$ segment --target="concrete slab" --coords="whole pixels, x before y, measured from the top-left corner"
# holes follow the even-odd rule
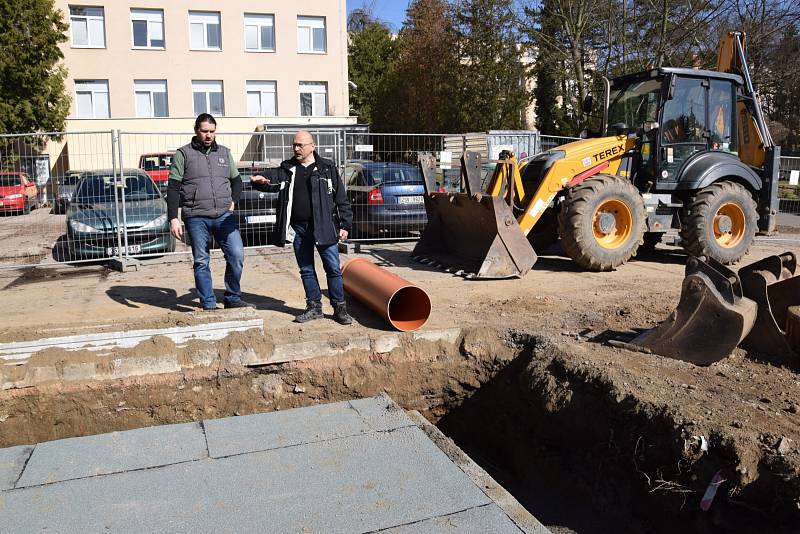
[[[204,434],[200,423],[183,424],[144,428],[127,431],[47,442],[37,445],[17,485],[18,488],[64,481],[74,479],[174,464],[208,457]]]
[[[290,410],[245,416],[210,420],[204,422],[209,453],[212,458],[217,458],[323,441],[366,433],[370,431],[369,424],[346,402],[340,402]]]
[[[408,426],[413,426],[415,423],[405,412],[402,408],[395,403],[391,398],[386,395],[382,395],[377,397],[350,401],[350,404],[374,431],[387,431]]]
[[[507,521],[507,517],[502,510],[495,504],[487,505],[470,509],[450,515],[433,518],[403,526],[395,527],[382,531],[383,534],[485,534],[489,533],[496,534],[519,534],[523,532],[515,525]]]
[[[13,488],[15,483],[19,477],[34,447],[30,446],[19,446],[15,447],[0,449],[0,491]]]
[[[39,444],[25,466],[29,446],[0,450],[0,481],[9,480],[0,493],[3,532],[22,533],[46,530],[60,532],[286,532],[364,533],[382,531],[404,534],[420,532],[479,532],[506,533],[531,532],[490,494],[446,451],[386,396],[260,415],[146,429]],[[205,436],[218,457],[205,456]],[[25,464],[20,485],[13,489],[13,480]]]

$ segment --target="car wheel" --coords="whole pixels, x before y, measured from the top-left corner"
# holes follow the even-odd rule
[[[31,204],[26,201],[24,204],[22,211],[23,214],[29,214],[31,211]]]

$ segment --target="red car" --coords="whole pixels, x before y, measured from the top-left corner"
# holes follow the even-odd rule
[[[140,155],[139,168],[143,169],[152,179],[160,189],[164,190],[168,180],[170,168],[174,151],[167,151],[167,152],[144,154]]]
[[[16,212],[29,213],[31,209],[37,207],[38,201],[38,189],[36,185],[33,181],[29,180],[26,174],[21,172],[0,172],[0,211],[7,212]]]

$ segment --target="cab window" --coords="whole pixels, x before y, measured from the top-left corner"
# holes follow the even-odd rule
[[[709,97],[709,129],[711,133],[711,149],[732,152],[738,152],[735,123],[736,117],[735,111],[736,89],[732,82],[721,80],[712,80],[710,84]]]

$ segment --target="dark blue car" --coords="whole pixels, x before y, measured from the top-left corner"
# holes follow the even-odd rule
[[[382,238],[407,237],[412,233],[422,231],[427,221],[423,200],[424,188],[422,175],[416,166],[400,163],[372,162],[349,162],[345,171],[348,195],[353,211],[353,238],[376,237]]]

